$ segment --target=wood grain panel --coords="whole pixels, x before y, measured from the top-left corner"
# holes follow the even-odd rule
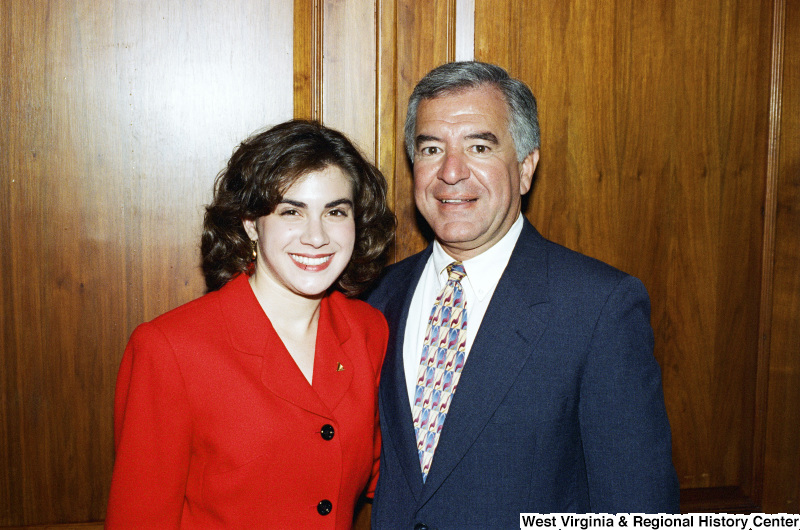
[[[2,2],[2,131],[0,135],[0,238],[4,243],[0,281],[0,388],[0,526],[103,520],[113,458],[112,403],[117,366],[127,339],[134,326],[203,293],[204,287],[197,263],[202,206],[209,201],[213,179],[239,140],[260,127],[292,116],[291,5],[240,0],[221,4],[173,0],[139,1],[86,0],[70,2]]]
[[[322,92],[323,16],[324,6],[322,0],[294,0],[294,13],[293,42],[294,46],[293,67],[293,80],[294,118],[320,120],[322,115]]]
[[[344,132],[365,154],[371,161],[375,161],[376,69],[376,18],[374,1],[344,2],[328,0],[325,4],[323,23],[323,97],[322,120],[326,125]]]
[[[542,155],[527,216],[549,238],[610,263],[643,279],[652,297],[657,357],[663,369],[666,398],[674,434],[674,457],[683,488],[739,487],[745,497],[752,494],[753,447],[761,265],[762,211],[766,162],[772,6],[756,0],[695,2],[622,0],[611,3],[546,1],[533,3],[511,0],[476,6],[476,58],[501,64],[530,84],[539,101],[542,126]]]
[[[414,86],[428,71],[441,64],[454,60],[455,48],[455,0],[433,0],[429,2],[419,2],[412,0],[396,0],[397,18],[396,48],[397,66],[395,96],[397,128],[394,134],[395,166],[392,172],[389,168],[381,168],[387,175],[394,174],[393,197],[398,224],[397,228],[395,258],[400,260],[421,250],[426,246],[429,237],[422,219],[417,214],[413,199],[413,183],[409,161],[406,155],[402,130],[406,115],[406,105]],[[385,137],[385,145],[391,145]]]
[[[800,75],[800,3],[789,1],[785,3],[782,99],[776,110],[780,112],[779,168],[778,172],[776,222],[769,370],[769,385],[764,475],[763,508],[769,512],[800,513],[800,393],[800,286]]]
[[[390,208],[395,211],[395,174],[396,160],[404,158],[403,152],[395,149],[401,117],[397,95],[398,61],[396,44],[398,31],[397,22],[397,0],[376,0],[376,11],[377,81],[375,141],[375,164],[382,172],[386,178],[388,187],[387,194]]]

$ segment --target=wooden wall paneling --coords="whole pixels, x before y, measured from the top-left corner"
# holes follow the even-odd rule
[[[9,443],[11,425],[20,425],[18,400],[16,394],[16,389],[9,391],[16,386],[16,357],[0,354],[0,465],[4,471],[0,476],[0,519],[8,519],[12,497],[12,474],[16,471],[10,468],[11,463],[20,461],[20,447]],[[0,235],[10,233],[12,203],[11,196],[12,175],[18,165],[13,162],[17,153],[12,153],[10,139],[4,134],[0,134]],[[0,331],[0,347],[4,349],[10,344],[14,334],[13,323],[7,313],[11,293],[6,281],[2,279],[11,269],[11,264],[9,248],[11,241],[5,241],[5,252],[0,252]],[[7,76],[11,74],[11,29],[8,23],[12,6],[2,1],[0,8],[0,70]],[[0,106],[4,109],[10,109],[12,87],[0,82]],[[10,126],[13,109],[0,113],[0,127],[4,132]]]
[[[413,197],[413,184],[410,166],[405,149],[403,130],[408,99],[416,83],[431,69],[455,58],[455,25],[456,5],[455,0],[433,0],[429,2],[419,2],[412,0],[396,0],[397,18],[396,50],[397,64],[395,98],[397,127],[393,141],[395,156],[393,198],[397,220],[396,259],[400,260],[421,250],[427,245],[424,222],[418,217]],[[385,145],[392,145],[387,137]],[[381,168],[387,173],[389,168]]]
[[[104,377],[115,370],[114,358],[98,347],[101,340],[115,337],[119,320],[103,322],[99,315],[123,314],[124,287],[121,283],[101,285],[104,274],[112,278],[125,277],[124,263],[113,259],[114,241],[120,237],[121,210],[108,205],[120,204],[121,189],[88,182],[84,175],[114,173],[115,163],[79,146],[107,143],[114,124],[105,113],[109,103],[93,90],[99,75],[81,49],[80,39],[95,28],[85,12],[70,13],[59,4],[35,11],[18,4],[4,7],[4,76],[3,189],[8,208],[4,208],[3,239],[5,246],[2,281],[4,325],[3,348],[4,393],[2,463],[6,480],[2,483],[0,525],[44,518],[55,520],[72,515],[83,518],[100,516],[103,491],[112,456],[107,437],[96,433],[111,433],[110,409],[101,403],[110,396]],[[100,119],[87,119],[84,104],[90,99]],[[99,40],[109,30],[97,28]],[[62,493],[69,490],[77,499],[73,500]],[[108,52],[98,49],[98,58]]]
[[[397,100],[398,61],[396,41],[398,32],[397,21],[397,0],[376,0],[376,47],[377,77],[375,143],[375,163],[387,179],[387,197],[391,210],[395,211],[395,174],[396,160],[404,158],[402,151],[397,152],[395,148],[398,135],[398,127],[402,128]]]
[[[96,521],[103,520],[113,457],[112,403],[117,367],[132,327],[204,292],[198,253],[203,204],[209,202],[213,180],[238,141],[258,128],[291,117],[291,5],[240,0],[223,4],[198,4],[172,0],[125,2],[84,0],[73,2],[2,2],[2,132],[0,237],[5,242],[0,279],[2,326],[0,422],[0,526]]]
[[[685,485],[703,488],[736,487],[724,502],[736,500],[747,510],[758,509],[760,486],[757,476],[762,465],[757,445],[762,436],[758,423],[762,389],[758,387],[759,323],[762,286],[760,281],[764,227],[763,214],[768,148],[772,20],[772,3],[746,2],[733,7],[723,3],[709,11],[690,12],[700,22],[686,36],[683,58],[696,55],[697,37],[705,31],[709,36],[702,48],[704,57],[692,62],[703,98],[690,108],[691,114],[679,115],[678,135],[686,135],[695,146],[681,162],[681,174],[685,175],[709,151],[701,178],[713,177],[714,187],[706,190],[714,202],[713,217],[708,217],[711,238],[703,239],[692,227],[681,234],[681,244],[717,245],[708,278],[713,284],[710,300],[714,303],[713,356],[696,347],[691,357],[705,356],[713,359],[712,369],[701,380],[710,390],[706,405],[711,416],[701,419],[711,434],[697,446],[684,448],[684,457],[690,451],[706,453],[706,461],[694,471],[695,482],[687,480]],[[697,116],[702,121],[684,122],[688,116]],[[702,367],[686,365],[695,372]],[[704,69],[710,70],[711,75],[699,73]],[[682,384],[677,377],[670,384]]]
[[[753,449],[761,262],[763,188],[766,158],[772,6],[754,0],[738,2],[652,2],[625,0],[602,4],[590,2],[506,2],[476,3],[476,58],[501,64],[530,85],[538,98],[542,128],[541,158],[527,216],[549,238],[606,261],[643,279],[652,297],[657,357],[662,367],[667,404],[672,424],[675,462],[683,488],[727,488],[716,493],[735,494],[744,505],[752,506]]]
[[[783,54],[781,96],[773,110],[780,115],[780,131],[776,148],[777,172],[772,310],[772,324],[770,329],[769,384],[765,449],[763,507],[766,512],[800,513],[800,428],[800,369],[800,261],[800,75],[800,2],[781,2],[784,9],[782,38]]]
[[[293,49],[293,118],[321,120],[322,116],[322,75],[323,5],[322,0],[294,0]]]
[[[377,79],[376,8],[373,2],[324,2],[320,0],[295,0],[294,35],[295,58],[294,63],[294,117],[318,119],[327,125],[343,132],[372,160],[376,160],[376,85]]]
[[[773,6],[772,43],[772,54],[770,77],[770,105],[767,161],[765,177],[765,195],[763,211],[764,227],[762,250],[762,270],[759,331],[759,347],[757,381],[757,402],[754,426],[756,433],[754,444],[754,451],[756,458],[754,468],[754,496],[760,499],[763,491],[766,424],[769,376],[770,348],[774,284],[773,280],[775,249],[777,194],[777,188],[779,168],[779,150],[781,127],[781,114],[780,110],[782,91],[785,2],[781,0],[775,0]]]
[[[325,1],[323,23],[323,96],[322,119],[326,125],[344,132],[365,154],[370,160],[375,161],[376,96],[376,15],[374,0],[354,2]]]

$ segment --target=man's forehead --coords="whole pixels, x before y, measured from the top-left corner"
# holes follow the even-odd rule
[[[420,101],[417,116],[416,130],[417,134],[428,135],[434,130],[439,129],[457,134],[464,137],[479,134],[492,134],[496,136],[504,136],[508,131],[508,114],[507,107],[501,93],[493,87],[479,87],[442,95],[438,97]]]
[[[507,107],[506,101],[504,95],[497,87],[488,84],[480,85],[481,86],[461,88],[443,92],[433,97],[421,99],[419,105],[420,107],[453,102],[480,101],[487,105],[495,106],[506,111]]]

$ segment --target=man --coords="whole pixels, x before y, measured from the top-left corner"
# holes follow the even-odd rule
[[[659,367],[652,354],[653,336],[649,321],[649,300],[642,282],[607,265],[545,240],[521,214],[522,196],[529,191],[539,156],[539,131],[535,100],[528,87],[496,66],[472,61],[440,65],[419,82],[410,99],[405,134],[413,169],[416,205],[437,238],[426,250],[389,268],[367,300],[386,315],[391,332],[379,396],[383,444],[380,475],[371,516],[374,528],[519,528],[519,513],[595,512],[678,512],[678,484],[671,458],[671,435],[664,404]]]

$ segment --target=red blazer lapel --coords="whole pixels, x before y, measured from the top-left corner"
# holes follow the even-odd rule
[[[336,302],[342,295],[337,292],[322,300],[318,327],[313,379],[313,389],[331,411],[336,407],[348,389],[353,378],[354,368],[353,361],[346,351],[345,345],[350,336],[350,328],[344,316],[338,308]]]
[[[331,411],[341,399],[349,386],[353,376],[352,363],[342,348],[342,344],[350,337],[350,330],[344,318],[330,301],[331,296],[323,299],[320,313],[312,387],[295,363],[255,297],[245,275],[241,275],[228,283],[220,292],[222,309],[231,342],[234,348],[245,353],[263,357],[261,379],[266,388],[283,399],[310,412],[326,417],[331,417]],[[342,371],[338,369],[339,362],[343,367]]]

